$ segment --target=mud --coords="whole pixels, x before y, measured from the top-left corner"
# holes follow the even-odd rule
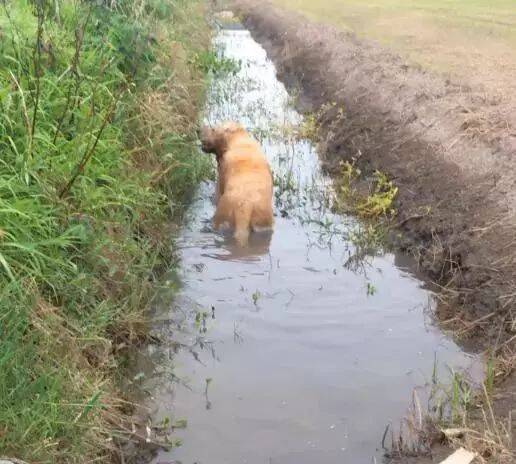
[[[398,246],[414,254],[421,270],[435,282],[444,298],[436,310],[444,326],[456,330],[463,343],[499,355],[504,366],[499,373],[499,388],[495,408],[503,418],[516,403],[516,379],[513,371],[516,348],[516,245],[515,238],[516,196],[516,114],[511,95],[504,98],[502,88],[495,97],[483,89],[452,81],[408,65],[400,57],[381,47],[324,25],[312,23],[293,13],[287,13],[268,4],[237,0],[234,7],[257,41],[263,45],[276,65],[280,79],[289,87],[300,90],[300,107],[306,111],[319,112],[320,136],[319,150],[328,171],[338,175],[340,160],[355,160],[364,173],[370,173],[377,169],[388,174],[399,188],[395,240]],[[344,108],[344,118],[337,113]]]

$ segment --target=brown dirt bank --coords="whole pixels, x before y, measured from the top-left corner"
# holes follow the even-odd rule
[[[338,173],[339,161],[356,159],[363,172],[385,171],[398,185],[397,212],[398,241],[400,246],[416,255],[421,267],[445,292],[447,303],[440,305],[440,315],[474,345],[496,352],[508,364],[503,374],[508,374],[514,364],[516,345],[516,113],[510,93],[506,98],[497,97],[406,64],[400,57],[383,48],[327,26],[313,23],[299,16],[260,2],[237,0],[234,6],[254,36],[265,48],[277,66],[279,76],[287,85],[300,91],[300,104],[311,111],[320,111],[320,153],[327,168]],[[513,375],[503,392],[505,413],[515,405],[515,384]],[[344,116],[339,116],[339,108],[344,108]]]

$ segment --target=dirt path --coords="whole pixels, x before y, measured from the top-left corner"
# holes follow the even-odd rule
[[[496,351],[507,363],[499,376],[511,371],[514,364],[516,321],[516,245],[514,241],[516,209],[516,113],[509,99],[502,99],[479,88],[468,88],[406,64],[401,58],[378,46],[332,28],[312,23],[297,15],[285,12],[272,6],[239,0],[236,7],[256,39],[265,47],[277,66],[281,80],[301,91],[301,105],[312,111],[320,111],[320,152],[325,158],[328,170],[338,173],[339,161],[355,159],[365,173],[379,169],[391,176],[399,188],[397,225],[401,232],[400,245],[416,254],[421,266],[435,282],[445,290],[447,304],[442,304],[439,309],[441,317],[459,330],[462,337],[474,345]],[[514,375],[501,396],[504,413],[515,404]],[[338,114],[343,107],[344,117]]]

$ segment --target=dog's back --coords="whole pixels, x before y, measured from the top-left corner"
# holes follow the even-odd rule
[[[219,163],[220,196],[214,220],[214,227],[219,228],[226,223],[234,229],[234,235],[238,242],[245,245],[251,230],[271,229],[273,222],[272,197],[273,189],[273,181],[269,165],[257,142],[252,139],[247,133],[242,132],[232,139]]]

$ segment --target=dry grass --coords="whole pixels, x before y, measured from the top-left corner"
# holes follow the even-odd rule
[[[482,0],[418,0],[411,2],[400,0],[376,0],[365,2],[358,0],[321,0],[316,2],[308,0],[274,0],[274,4],[306,14],[311,19],[331,24],[346,31],[353,31],[361,37],[375,40],[396,50],[411,62],[439,72],[451,73],[468,82],[484,85],[497,94],[501,88],[515,90],[516,85],[512,77],[516,72],[516,18],[513,1],[509,0],[486,1]]]
[[[400,425],[400,429],[396,434],[391,430],[391,441],[387,454],[394,461],[410,456],[415,457],[432,455],[436,445],[445,445],[456,449],[462,447],[477,453],[476,463],[512,464],[516,456],[513,445],[514,424],[511,409],[502,417],[494,412],[493,400],[485,385],[465,404],[463,397],[458,401],[452,397],[458,390],[460,395],[469,395],[473,391],[463,378],[454,377],[451,388],[434,384],[432,401],[428,410],[423,410],[416,391],[414,392],[412,405],[407,415]],[[441,416],[445,410],[446,417]]]

